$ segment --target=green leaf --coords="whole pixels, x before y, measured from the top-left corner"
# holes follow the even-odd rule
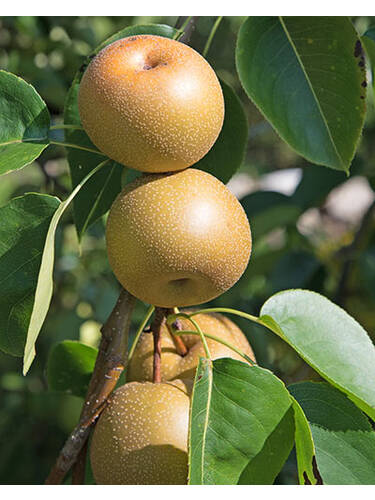
[[[288,389],[298,401],[307,417],[310,425],[316,452],[317,465],[324,484],[375,484],[375,434],[368,419],[343,393],[325,383],[317,383],[308,382],[291,385]]]
[[[35,160],[47,146],[49,142],[48,134],[50,123],[50,117],[46,105],[34,88],[16,75],[0,70],[0,175],[22,168]]]
[[[269,328],[294,348],[299,355],[325,379],[343,391],[364,411],[372,418],[375,419],[375,349],[366,331],[349,315],[342,309],[317,293],[305,290],[288,290],[276,294],[266,301],[261,310],[260,322]]]
[[[36,288],[34,302],[27,333],[26,344],[24,352],[23,365],[23,371],[24,375],[27,373],[35,357],[35,343],[48,311],[52,296],[53,286],[53,272],[55,248],[55,233],[59,221],[68,206],[82,187],[98,170],[104,166],[107,160],[105,160],[87,175],[75,188],[66,200],[59,205],[50,222],[45,240]]]
[[[238,484],[243,484],[272,485],[277,475],[281,470],[289,455],[293,447],[295,436],[295,429],[293,408],[290,407],[275,429],[266,440],[262,449],[251,461],[241,474]]]
[[[121,190],[121,177],[125,167],[111,160],[104,169],[93,176],[73,202],[74,212],[74,218],[79,239],[81,239],[87,228],[100,217],[108,211],[117,195]],[[172,38],[176,31],[173,27],[165,25],[152,24],[148,25],[130,26],[120,31],[98,46],[87,58],[76,74],[66,100],[64,111],[64,124],[81,126],[77,100],[79,85],[85,70],[91,60],[102,48],[111,43],[125,37],[141,34],[152,34]],[[98,164],[98,155],[75,149],[68,149],[68,158],[73,188]],[[66,141],[96,150],[96,148],[83,130],[65,130]]]
[[[211,362],[202,358],[198,366],[192,398],[189,445],[189,484],[235,484],[247,481],[273,481],[292,447],[294,430],[292,419],[287,414],[291,407],[290,397],[282,382],[267,370],[227,358],[218,359]],[[258,479],[257,473],[265,462],[269,471],[264,471]]]
[[[50,351],[47,364],[47,378],[50,391],[55,391],[66,392],[81,397],[85,397],[87,392],[90,379],[93,372],[98,350],[82,343],[75,341],[66,340],[55,345]]]
[[[39,269],[41,262],[44,243],[50,222],[60,203],[57,198],[50,196],[33,193],[29,193],[13,199],[0,209],[0,284],[1,288],[0,299],[0,347],[4,352],[16,356],[23,356],[27,331],[32,311]]]
[[[239,168],[243,161],[246,151],[248,135],[248,125],[246,115],[240,100],[230,86],[224,82],[220,81],[222,87],[225,105],[225,111],[223,127],[214,145],[208,153],[198,162],[193,167],[198,168],[210,173],[221,180],[223,183],[227,183]]]
[[[299,484],[305,484],[309,482],[311,484],[316,484],[317,480],[314,475],[313,462],[315,451],[314,444],[310,428],[306,417],[299,403],[292,396],[292,403],[294,411],[295,425],[295,446],[296,450]]]
[[[345,17],[297,17],[248,17],[240,29],[236,51],[236,63],[241,82],[246,92],[284,140],[298,153],[313,163],[348,172],[363,126],[365,114],[365,93],[366,81],[361,44],[350,20]]]

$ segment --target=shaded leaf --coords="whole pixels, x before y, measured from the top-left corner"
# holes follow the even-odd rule
[[[248,130],[247,118],[240,100],[230,86],[224,82],[220,81],[222,87],[225,105],[225,113],[223,126],[218,138],[209,152],[198,162],[193,166],[211,174],[220,179],[223,183],[227,183],[239,168],[243,161],[247,146]]]
[[[318,270],[321,264],[313,254],[302,250],[298,251],[291,251],[282,256],[276,263],[271,273],[269,278],[272,283],[272,293],[275,293],[281,290],[293,287],[296,288],[307,286],[309,282]]]
[[[81,397],[85,397],[87,392],[89,383],[94,367],[98,350],[90,346],[84,344],[77,341],[65,340],[52,347],[49,354],[47,365],[47,379],[50,390],[65,392]]]
[[[276,294],[266,301],[261,310],[260,321],[294,348],[299,355],[324,378],[343,391],[364,411],[372,418],[375,418],[375,359],[375,348],[366,332],[349,314],[326,298],[314,292],[303,290],[288,290]]]
[[[341,392],[325,383],[317,383],[307,382],[290,386],[289,390],[298,401],[307,417],[310,425],[316,451],[316,458],[319,472],[322,477],[324,484],[351,484],[355,485],[364,484],[375,484],[375,433],[365,415]]]
[[[363,127],[365,112],[365,93],[366,81],[361,44],[350,20],[345,17],[296,17],[248,17],[240,28],[236,51],[236,63],[241,82],[246,92],[284,140],[298,153],[313,163],[348,172]]]
[[[74,218],[79,239],[81,239],[87,228],[91,224],[108,211],[117,195],[121,190],[121,178],[125,167],[111,160],[106,167],[92,177],[73,202]],[[64,120],[65,124],[81,126],[78,109],[77,98],[79,89],[79,85],[85,70],[93,56],[107,45],[124,37],[141,34],[152,34],[171,38],[176,32],[175,28],[165,25],[149,25],[129,26],[115,34],[101,44],[88,56],[76,75],[67,96],[64,111]],[[96,154],[69,148],[68,158],[73,188],[99,163],[101,157]],[[70,142],[97,150],[83,130],[67,130],[65,134],[67,142]]]
[[[51,119],[45,103],[33,87],[17,76],[0,69],[0,175],[23,167],[34,161],[49,144],[48,134]]]
[[[292,446],[293,439],[292,420],[286,415],[291,407],[291,400],[282,382],[267,370],[227,358],[218,359],[211,362],[202,358],[198,366],[192,398],[189,456],[190,470],[189,484],[235,484],[239,481],[257,481],[256,472],[267,461],[268,471],[260,476],[259,481],[269,481],[277,475]],[[279,431],[288,428],[286,435]]]
[[[28,327],[32,311],[42,254],[45,240],[52,217],[60,205],[60,201],[55,197],[33,193],[28,193],[21,197],[13,199],[0,209],[0,284],[1,288],[0,301],[0,347],[4,352],[16,356],[23,356]]]
[[[313,464],[313,459],[315,455],[315,449],[310,427],[306,417],[299,403],[292,397],[292,403],[294,411],[295,427],[295,444],[297,461],[299,484],[306,484],[306,477],[311,484],[316,484],[317,481],[314,475]]]
[[[301,209],[293,203],[290,197],[280,193],[271,191],[258,191],[248,195],[240,201],[250,221],[252,234],[254,241],[265,235],[274,229],[292,224],[294,225],[301,213]]]
[[[347,180],[346,175],[342,172],[337,171],[318,166],[306,166],[303,170],[303,176],[294,193],[291,198],[291,201],[303,209],[307,209],[313,207],[320,206],[324,201],[331,190]]]

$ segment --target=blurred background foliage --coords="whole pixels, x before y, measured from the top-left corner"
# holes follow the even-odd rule
[[[366,123],[362,139],[348,178],[343,173],[312,165],[295,154],[276,134],[247,98],[242,90],[235,70],[234,53],[237,33],[244,17],[225,17],[219,27],[207,57],[219,76],[233,86],[244,104],[250,127],[248,150],[242,167],[229,184],[230,189],[239,197],[249,217],[253,234],[253,253],[247,272],[232,289],[209,305],[241,309],[257,315],[264,300],[279,290],[297,287],[307,288],[323,294],[343,307],[360,322],[375,341],[375,222],[374,218],[375,160],[375,118],[374,95],[369,84]],[[37,357],[27,377],[21,375],[22,360],[0,353],[0,484],[39,484],[43,482],[68,434],[77,421],[83,400],[72,395],[49,392],[46,381],[46,363],[49,350],[53,344],[64,339],[78,339],[90,345],[97,345],[100,327],[113,307],[118,294],[118,285],[108,266],[104,242],[105,217],[89,228],[79,248],[71,211],[59,225],[56,246],[55,287],[52,305],[37,344]],[[88,53],[107,37],[128,25],[150,23],[176,24],[177,17],[6,17],[0,18],[0,68],[17,74],[33,85],[45,100],[55,123],[61,122],[64,100],[75,73]],[[64,199],[71,188],[64,149],[47,148],[38,161],[26,168],[2,177],[0,184],[0,206],[13,197],[32,191],[54,194]],[[235,318],[250,340],[260,364],[271,369],[287,383],[319,378],[286,344],[262,328]],[[215,17],[200,17],[190,43],[196,50],[202,51]],[[285,484],[298,484],[293,453],[276,481]],[[375,18],[360,17],[352,19],[360,35],[375,22]],[[132,326],[133,335],[146,310],[146,305],[137,303]]]

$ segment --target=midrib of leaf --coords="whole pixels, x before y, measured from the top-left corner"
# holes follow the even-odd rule
[[[1,143],[0,142],[0,147],[14,144],[27,143],[31,143],[35,141],[40,141],[48,139],[48,137],[47,135],[43,137],[39,137],[24,139],[25,140],[19,139],[17,139]]]
[[[202,451],[201,472],[201,478],[204,478],[204,467],[205,459],[206,441],[206,437],[208,428],[209,416],[209,410],[211,402],[212,394],[212,378],[213,380],[212,366],[210,366],[208,371],[209,375],[208,377],[209,379],[209,390],[207,400],[207,404],[206,408],[207,408],[205,419],[203,434],[202,447]]]
[[[345,171],[347,171],[347,167],[340,154],[333,139],[330,129],[316,94],[314,90],[311,82],[302,60],[293,41],[287,28],[283,20],[282,16],[279,16],[279,19],[282,26],[289,42],[293,50],[303,72],[305,76],[307,82],[311,91],[320,114],[328,134],[330,140],[335,152],[343,167]]]

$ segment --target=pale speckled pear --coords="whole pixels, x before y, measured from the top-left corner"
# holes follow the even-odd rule
[[[84,74],[79,87],[78,101],[79,113],[83,127],[97,148],[114,160],[129,167],[146,172],[164,172],[181,170],[195,163],[209,151],[216,140],[223,125],[224,103],[221,87],[214,71],[204,58],[189,46],[167,38],[151,35],[140,35],[121,39],[105,47],[90,63]]]
[[[161,307],[190,306],[209,301],[226,291],[240,278],[248,263],[251,250],[251,236],[249,222],[240,203],[224,184],[211,175],[199,170],[191,168],[171,174],[151,174],[142,176],[126,186],[113,203],[108,217],[106,232],[107,250],[110,266],[122,286],[140,300]]]
[[[187,386],[180,379],[170,383],[133,382],[126,384],[115,391],[96,425],[91,444],[90,455],[92,470],[97,484],[186,484],[188,475],[188,459],[187,454],[190,398]]]
[[[164,324],[161,330],[161,375],[163,381],[177,379],[194,379],[196,368],[200,357],[205,357],[205,352],[200,337],[193,335],[181,335],[188,352],[184,357],[178,353],[173,338]],[[203,332],[214,335],[227,342],[231,343],[255,361],[255,356],[245,335],[235,323],[222,314],[199,314],[194,317]],[[152,381],[153,375],[153,336],[149,333],[142,333],[128,368],[127,381]],[[212,359],[227,357],[245,362],[244,358],[229,348],[211,339],[206,338]],[[182,329],[187,330],[194,330],[193,325],[186,319],[181,319]],[[181,312],[189,313],[188,309]]]

